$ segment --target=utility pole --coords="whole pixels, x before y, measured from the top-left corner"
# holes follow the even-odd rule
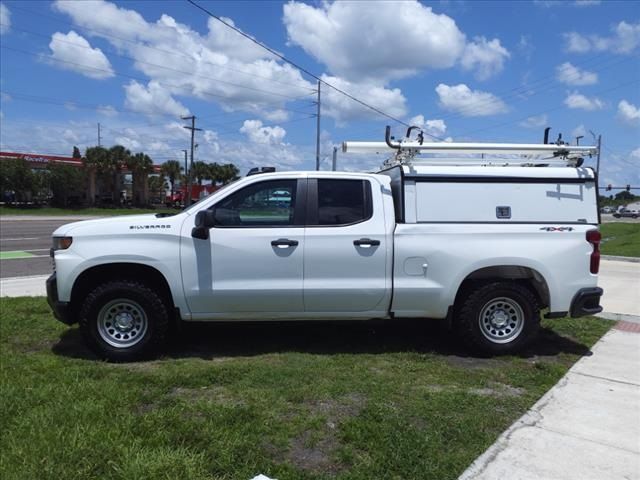
[[[599,176],[599,172],[601,153],[601,141],[602,135],[599,135],[598,138],[598,148],[597,157],[596,172]]]
[[[596,173],[599,174],[599,170],[601,154],[601,140],[602,136],[600,133],[597,138],[597,147],[598,149],[597,154]],[[596,140],[596,136],[594,132],[590,130],[589,131],[592,136],[593,136],[594,140]]]
[[[184,154],[184,167],[185,175],[187,174],[188,166],[187,159],[188,151],[185,149],[182,150],[182,151]]]
[[[333,150],[332,167],[332,171],[336,171],[337,161],[337,155],[338,147],[334,146]]]
[[[184,172],[187,176],[187,200],[185,206],[191,205],[191,196],[192,176],[192,172],[194,161],[194,139],[195,131],[202,131],[202,128],[195,128],[195,115],[181,117],[181,119],[186,120],[191,120],[191,126],[184,126],[182,127],[191,131],[190,154],[191,161],[190,164],[189,172]]]
[[[97,125],[98,129],[98,146],[101,146],[101,126],[99,122],[98,123]]]
[[[321,103],[321,82],[322,81],[318,80],[317,87],[317,121],[316,144],[316,171],[320,170],[320,137]]]

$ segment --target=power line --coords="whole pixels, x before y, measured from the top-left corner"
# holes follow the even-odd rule
[[[287,63],[321,83],[343,95],[365,107],[391,120],[407,127],[411,126],[403,121],[357,98],[341,89],[325,81],[320,77],[305,68],[283,56],[283,55],[272,49],[263,43],[255,39],[238,28],[203,7],[193,0],[185,0],[205,13],[259,46],[286,63]],[[442,139],[434,135],[424,132],[427,135],[435,139],[442,140]]]
[[[48,104],[66,108],[71,107],[90,110],[100,110],[101,105],[89,104],[74,102],[69,100],[57,99],[50,97],[35,96],[13,92],[0,90],[0,93],[4,93],[10,96],[14,100],[42,104]],[[126,129],[138,130],[152,128],[156,128],[160,126],[168,127],[169,123],[164,122],[160,123],[139,125],[121,125],[116,129],[107,127],[106,130],[122,135],[127,135]],[[207,129],[219,131],[218,127],[222,127],[242,122],[247,119],[245,114],[244,118],[240,118],[229,121],[202,125]],[[315,114],[310,112],[288,109],[288,111],[301,114],[306,115],[303,119],[314,118]],[[115,111],[137,115],[148,115],[150,114],[127,110],[119,110],[114,108]],[[33,125],[33,121],[7,120],[5,118],[5,122],[14,123],[21,123]],[[73,126],[74,129],[95,129],[95,125]],[[162,142],[166,142],[166,139],[156,138],[145,136],[146,139]],[[160,116],[165,116],[175,121],[178,117],[168,114],[156,114]],[[291,122],[285,121],[277,123],[283,125]],[[212,116],[207,117],[197,117],[200,118],[211,118]]]
[[[512,124],[516,121],[523,120],[531,116],[540,115],[548,113],[554,111],[566,108],[568,107],[565,105],[561,105],[559,106],[534,113],[529,113],[528,115],[490,126],[470,131],[465,132],[457,136],[464,136],[483,131],[489,130],[503,126]],[[640,79],[635,79],[632,81],[623,83],[611,88],[603,90],[598,91],[594,93],[596,95],[610,92],[633,84],[640,83]]]
[[[514,92],[506,96],[502,96],[502,93],[492,94],[493,98],[470,104],[462,114],[462,112],[439,115],[438,117],[443,120],[451,120],[471,116],[470,114],[481,111],[485,108],[503,103],[511,99],[515,99],[520,98],[521,101],[527,100],[532,97],[555,90],[568,87],[567,85],[555,84],[555,75],[550,75],[533,81],[527,88],[523,87],[516,87],[512,89],[503,91],[505,93]],[[612,66],[630,61],[640,57],[640,55],[633,56],[620,59],[613,59],[609,56],[605,58],[605,62],[598,62],[604,65],[599,68],[594,69],[596,72],[611,68]],[[520,97],[533,87],[536,91],[524,98]],[[581,72],[576,72],[572,78],[578,78]],[[547,85],[552,85],[544,88],[540,88]],[[518,90],[525,89],[522,91]]]
[[[142,77],[118,72],[112,69],[106,69],[90,66],[86,64],[59,59],[48,56],[44,54],[20,49],[4,45],[0,45],[0,48],[12,51],[19,53],[46,59],[46,60],[73,65],[81,68],[87,70],[106,73],[110,75],[114,75],[137,80],[142,82],[146,82],[150,79]],[[230,96],[227,96],[206,91],[199,91],[199,93],[205,95],[217,98],[221,98],[226,100],[230,100]],[[163,81],[158,83],[167,87],[171,87],[182,90],[186,87],[182,85],[171,84]],[[298,98],[295,97],[264,91],[264,93],[291,99]],[[312,92],[307,95],[311,95],[315,92]]]
[[[125,55],[115,51],[105,49],[102,51],[121,58],[127,59],[139,64],[148,65],[152,67],[171,71],[195,77],[203,78],[218,83],[225,84],[245,89],[285,98],[290,98],[290,96],[270,91],[232,82],[209,76],[177,69],[149,62]],[[94,50],[90,45],[84,46],[77,43],[64,40],[56,39],[55,43],[62,43],[89,50]],[[20,28],[15,28],[16,30],[24,32],[28,34],[45,38],[49,38],[48,36]],[[316,91],[308,87],[289,85],[302,90],[307,90],[311,93]],[[256,78],[265,78],[255,75],[251,75]],[[0,25],[7,25],[1,23]]]
[[[157,51],[162,53],[181,57],[193,60],[193,57],[182,53],[164,49],[145,44],[140,43],[134,40],[129,39],[110,34],[103,31],[90,28],[71,22],[65,21],[56,17],[21,7],[16,6],[12,3],[12,9],[16,9],[33,15],[37,15],[52,20],[56,22],[74,27],[87,32],[91,32],[97,35],[105,38],[109,38],[133,44],[137,47],[141,47]],[[270,77],[264,76],[223,65],[203,60],[198,63],[211,65],[218,68],[232,71],[243,74],[257,77],[275,83],[279,83],[286,86],[291,86],[298,87],[300,86],[291,83],[275,80]],[[12,25],[11,27],[20,30],[36,35],[45,36],[27,30],[23,30]]]

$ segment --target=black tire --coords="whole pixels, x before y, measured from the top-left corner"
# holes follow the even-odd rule
[[[476,286],[473,290],[467,291],[459,305],[456,305],[454,323],[457,333],[468,346],[478,353],[494,355],[499,354],[511,354],[521,350],[534,339],[539,330],[540,322],[540,310],[537,299],[531,290],[524,285],[513,282],[497,281]]]
[[[169,309],[159,294],[142,283],[132,280],[122,280],[103,283],[90,292],[80,308],[79,323],[80,329],[87,344],[98,356],[109,361],[122,362],[138,360],[154,356],[165,344],[170,323]]]

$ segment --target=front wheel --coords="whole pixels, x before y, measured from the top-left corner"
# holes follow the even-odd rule
[[[540,321],[540,312],[536,296],[526,287],[520,284],[512,282],[492,282],[478,287],[467,295],[457,307],[455,320],[456,330],[466,344],[475,350],[487,354],[507,354],[517,352],[526,346],[538,333]]]
[[[145,285],[135,281],[122,280],[106,282],[96,287],[87,297],[82,305],[79,318],[80,329],[89,347],[102,358],[111,361],[131,361],[149,357],[156,353],[163,345],[166,339],[169,325],[168,309],[164,301],[156,292]]]

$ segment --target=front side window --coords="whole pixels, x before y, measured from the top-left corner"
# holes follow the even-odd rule
[[[327,226],[336,225],[345,225],[357,223],[368,219],[371,215],[369,183],[363,180],[327,179],[318,179],[318,224]]]
[[[295,210],[297,179],[281,180],[266,181],[253,184],[242,189],[219,202],[214,207],[216,224],[223,227],[244,226],[264,227],[269,226],[283,226],[294,225],[294,214]]]

